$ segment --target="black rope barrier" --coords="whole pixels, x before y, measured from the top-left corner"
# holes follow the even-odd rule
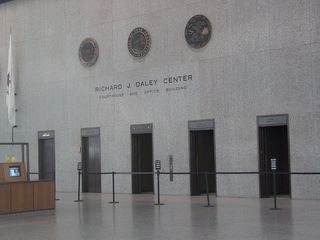
[[[81,174],[86,175],[112,175],[112,201],[109,203],[115,204],[120,202],[115,200],[115,175],[157,175],[157,202],[153,205],[165,205],[160,202],[160,175],[205,175],[207,205],[204,207],[213,207],[210,202],[209,190],[209,186],[208,175],[267,175],[272,175],[273,183],[273,189],[274,207],[269,209],[276,210],[281,209],[277,207],[276,179],[277,175],[320,175],[320,172],[290,172],[268,171],[254,171],[238,172],[234,171],[224,172],[168,172],[162,172],[158,171],[154,172],[124,172],[126,171],[118,172],[113,171],[111,172],[88,172],[78,171],[78,199],[74,202],[80,202],[84,201],[80,199],[80,188]],[[38,174],[30,172],[29,174]]]
[[[157,171],[153,172],[127,172],[123,171],[119,172],[111,171],[113,172],[96,172],[78,171],[78,181],[77,200],[74,202],[82,202],[85,200],[81,199],[81,175],[112,175],[112,199],[111,204],[116,204],[120,202],[116,201],[115,180],[115,175],[157,175],[157,202],[153,205],[165,205],[160,202],[160,175],[204,175],[205,179],[206,189],[206,195],[207,205],[204,207],[211,207],[215,206],[210,203],[209,185],[208,176],[211,175],[272,175],[273,187],[273,208],[269,208],[272,210],[281,210],[277,206],[277,196],[276,181],[277,175],[320,175],[320,172],[291,172],[269,171],[250,171],[238,172],[234,171],[222,172],[169,172],[162,171],[164,172]],[[40,175],[40,172],[28,172],[29,175]],[[47,172],[49,173],[56,174],[53,172]]]

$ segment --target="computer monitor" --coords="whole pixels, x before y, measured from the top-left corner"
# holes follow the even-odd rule
[[[21,173],[20,166],[9,166],[9,177],[20,177],[21,175]]]

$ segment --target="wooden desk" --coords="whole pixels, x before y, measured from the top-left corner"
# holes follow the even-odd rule
[[[55,208],[55,186],[54,181],[49,181],[45,182],[34,182],[34,210],[38,210],[53,209]]]
[[[54,209],[55,207],[55,186],[54,181],[32,181],[30,182],[22,182],[4,183],[0,183],[0,214],[14,213],[39,210]]]
[[[34,209],[34,187],[32,182],[24,182],[26,183],[22,183],[10,184],[11,190],[11,212],[16,212],[33,211]]]
[[[0,214],[11,212],[11,190],[10,185],[6,184],[0,184]]]

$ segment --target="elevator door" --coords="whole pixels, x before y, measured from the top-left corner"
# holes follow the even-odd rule
[[[199,195],[206,192],[206,182],[205,175],[200,173],[207,172],[215,172],[215,166],[214,143],[214,130],[202,130],[200,131],[190,131],[190,154],[191,152],[190,161],[190,166],[191,172],[195,173],[197,174],[191,174],[190,179],[191,177],[191,195]],[[208,174],[208,186],[209,192],[216,192],[216,179],[215,175]]]
[[[101,175],[99,174],[93,174],[96,173],[100,173],[101,171],[100,142],[100,137],[98,136],[91,136],[87,137],[82,137],[82,162],[83,166],[82,185],[82,191],[85,192],[100,193],[101,191]]]
[[[153,172],[153,158],[152,137],[152,133],[147,133],[145,134],[132,134],[132,172]],[[134,194],[139,193],[154,192],[153,174],[148,174],[138,175],[132,174],[132,191]]]
[[[51,180],[55,180],[55,143],[54,138],[49,138],[51,139],[39,139],[38,141],[39,161],[39,179]]]
[[[259,127],[259,145],[260,171],[270,171],[271,165],[271,159],[274,158],[277,160],[277,171],[282,172],[290,172],[289,162],[288,137],[287,126],[273,126],[271,127]],[[272,175],[268,174],[261,174],[260,177],[260,197],[268,197],[273,195],[273,186]],[[291,195],[290,182],[290,175],[282,175],[277,175],[276,186],[277,190],[277,194],[284,195]]]

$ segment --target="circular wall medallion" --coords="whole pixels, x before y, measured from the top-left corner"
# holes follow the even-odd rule
[[[146,56],[150,49],[151,45],[151,39],[149,34],[144,28],[138,27],[139,28],[135,28],[130,34],[128,40],[128,49],[130,53],[132,56],[141,58],[145,56]]]
[[[89,66],[89,67],[95,64],[98,58],[99,54],[99,48],[97,43],[94,39],[90,38],[85,38],[80,45],[79,50],[79,58],[81,62],[84,66]]]
[[[209,41],[211,37],[211,33],[212,29],[211,24],[207,17],[206,17],[202,15],[194,15],[188,22],[185,29],[185,38],[187,42],[191,47],[196,48],[201,48],[205,46]]]

